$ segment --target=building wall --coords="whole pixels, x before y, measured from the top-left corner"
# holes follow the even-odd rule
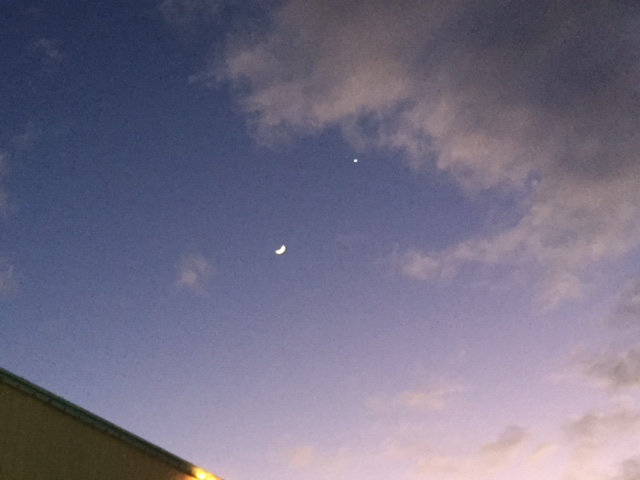
[[[5,480],[194,480],[195,478],[169,463],[134,445],[100,428],[100,424],[92,425],[79,419],[46,401],[0,380],[0,479]],[[203,474],[194,473],[199,477],[205,478]]]

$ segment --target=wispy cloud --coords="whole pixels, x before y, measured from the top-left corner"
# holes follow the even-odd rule
[[[565,428],[567,433],[572,440],[581,441],[599,439],[603,441],[608,441],[626,434],[630,434],[634,435],[640,433],[640,412],[621,405],[618,405],[610,411],[595,411],[586,413],[567,422]]]
[[[311,466],[318,455],[317,451],[312,445],[302,445],[289,449],[284,455],[287,465],[294,468],[305,468]]]
[[[378,393],[370,397],[368,401],[368,407],[374,411],[385,411],[397,409],[406,410],[426,411],[441,410],[446,407],[452,396],[468,389],[459,383],[450,381],[440,380],[431,382],[423,388],[409,389],[394,393]]]
[[[208,21],[215,17],[224,4],[229,3],[229,0],[164,0],[160,5],[160,10],[167,22],[182,28],[188,27],[194,24]]]
[[[501,467],[511,460],[516,451],[528,437],[528,433],[526,429],[520,426],[515,425],[511,425],[506,427],[499,435],[497,439],[482,446],[479,451],[479,456],[482,462],[487,464],[492,469]]]
[[[4,187],[4,178],[6,174],[7,166],[7,154],[0,152],[0,216],[6,215],[9,204],[9,196]]]
[[[16,283],[14,271],[14,267],[4,259],[0,258],[0,296],[5,296],[13,292],[16,287]]]
[[[200,254],[191,254],[183,259],[179,266],[177,281],[176,281],[178,288],[188,290],[201,295],[207,294],[210,279],[215,272],[214,268],[206,258]]]
[[[59,64],[63,61],[64,57],[60,49],[60,45],[58,41],[50,38],[40,38],[33,41],[29,46],[29,50],[39,56],[44,66],[51,67]]]
[[[495,265],[506,262],[516,265],[539,265],[542,269],[542,277],[539,286],[539,298],[547,305],[553,306],[565,299],[581,297],[583,290],[582,274],[599,261],[618,258],[634,249],[640,240],[640,228],[633,218],[640,213],[640,198],[633,189],[637,187],[635,178],[631,180],[620,179],[616,183],[617,187],[605,188],[595,196],[593,190],[594,184],[576,185],[565,184],[566,190],[558,190],[563,187],[559,184],[551,192],[541,186],[531,197],[532,206],[514,227],[490,237],[465,241],[443,251],[432,253],[425,253],[415,250],[398,257],[399,266],[406,275],[423,280],[455,275],[461,266],[471,263]]]
[[[611,390],[615,391],[636,389],[640,388],[640,346],[637,345],[624,350],[608,349],[599,353],[593,353],[582,357],[581,366],[584,374],[589,378],[594,380],[602,386]]]
[[[626,458],[625,452],[637,452],[637,438],[640,433],[640,411],[623,404],[618,404],[607,410],[594,410],[572,418],[565,424],[564,428],[572,450],[571,463],[567,469],[571,474],[570,478],[592,478],[596,479],[611,478],[606,472],[619,468],[624,475],[631,470],[631,465]]]
[[[13,136],[12,142],[15,153],[22,153],[28,151],[38,140],[42,138],[44,132],[42,128],[33,122],[27,123],[22,132]]]
[[[15,292],[17,285],[14,265],[10,261],[3,257],[0,252],[0,297],[3,297]],[[6,190],[4,184],[4,180],[7,170],[7,165],[8,155],[0,151],[0,221],[4,220],[4,218],[10,210],[10,204],[9,195]]]
[[[640,278],[635,278],[627,283],[624,289],[618,298],[611,317],[611,323],[616,326],[623,327],[636,327],[640,326]]]
[[[288,0],[273,12],[270,29],[263,35],[238,36],[230,41],[225,58],[199,76],[242,85],[241,101],[257,137],[268,142],[284,135],[314,133],[338,125],[348,139],[361,146],[386,146],[404,151],[410,164],[418,169],[430,165],[447,172],[467,191],[501,189],[520,199],[521,219],[512,228],[468,240],[439,252],[421,244],[401,257],[400,270],[418,280],[456,274],[461,265],[472,263],[525,262],[540,269],[539,297],[549,306],[583,294],[585,274],[600,262],[624,256],[640,244],[640,146],[636,130],[640,120],[639,9],[628,2],[571,4],[457,0],[446,2],[409,0],[404,2]]]
[[[532,450],[528,457],[528,462],[534,466],[542,462],[548,458],[553,454],[558,451],[559,446],[556,444],[547,442],[541,444],[537,447]]]
[[[289,448],[284,451],[282,455],[285,467],[294,470],[299,474],[302,470],[323,473],[317,478],[321,478],[327,475],[333,475],[344,472],[349,463],[349,452],[345,449],[340,449],[333,451],[324,451],[310,444],[305,444]]]
[[[640,478],[640,456],[636,456],[626,459],[620,466],[620,470],[618,474],[611,478],[611,480],[636,480]]]
[[[461,479],[476,478],[494,478],[495,474],[504,469],[513,461],[515,456],[524,446],[530,438],[530,432],[521,426],[511,425],[504,428],[497,437],[481,445],[477,449],[464,453],[447,453],[439,452],[437,446],[433,446],[420,442],[413,442],[405,443],[396,441],[391,443],[386,450],[387,455],[404,459],[414,466],[415,473],[421,478],[457,478]]]
[[[626,283],[619,294],[613,296],[609,312],[604,313],[604,319],[602,326],[610,327],[605,338],[609,337],[609,342],[603,344],[603,334],[598,337],[598,346],[591,347],[584,345],[577,349],[571,354],[567,371],[554,376],[559,380],[573,380],[586,381],[589,385],[605,389],[615,397],[621,394],[628,394],[640,389],[640,333],[637,329],[640,325],[640,282],[635,278]]]

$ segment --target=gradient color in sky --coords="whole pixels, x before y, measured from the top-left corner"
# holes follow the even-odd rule
[[[52,1],[9,0],[0,4],[1,102],[0,150],[0,365],[19,375],[228,480],[324,479],[467,480],[638,480],[640,468],[640,6],[636,1],[376,0],[296,0],[241,2],[232,0]]]

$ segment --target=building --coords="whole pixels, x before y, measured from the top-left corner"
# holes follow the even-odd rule
[[[216,476],[197,467],[97,416],[5,370],[0,367],[0,479],[7,480],[221,480]]]

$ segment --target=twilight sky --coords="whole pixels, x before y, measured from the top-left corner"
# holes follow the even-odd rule
[[[423,0],[183,0],[97,1],[10,0],[0,3],[0,365],[27,379],[228,480],[373,480],[639,480],[640,470],[640,7],[636,0]]]

